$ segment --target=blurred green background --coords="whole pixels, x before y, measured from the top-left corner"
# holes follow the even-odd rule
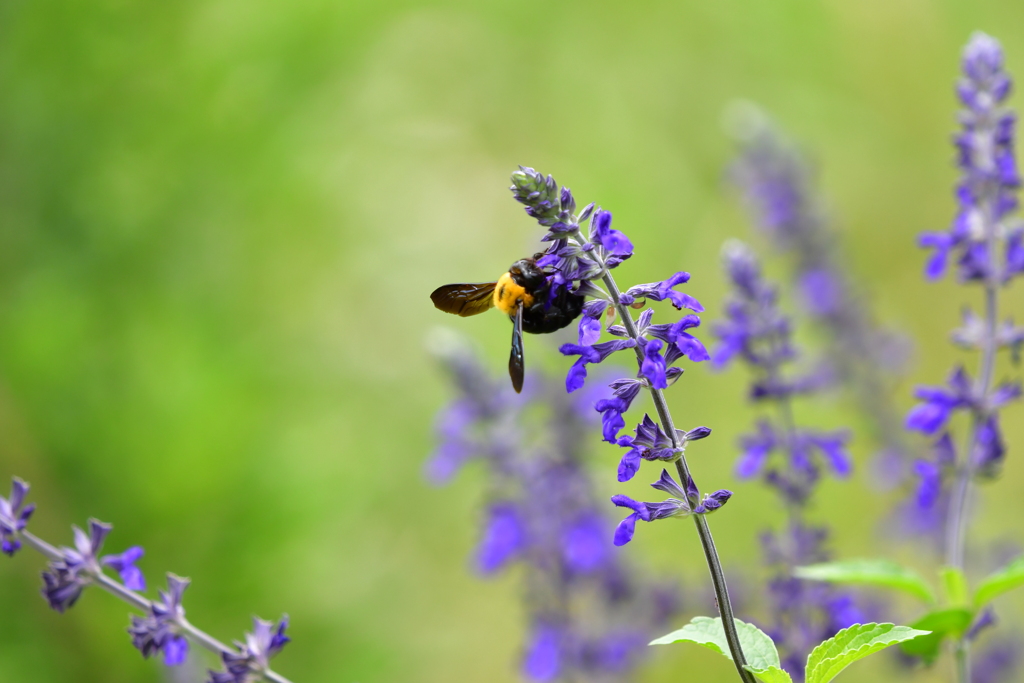
[[[984,29],[1004,41],[1010,70],[1024,79],[1024,25],[1018,0],[901,0],[734,2],[376,2],[221,0],[167,2],[16,0],[0,4],[0,481],[16,473],[33,483],[34,531],[56,543],[71,541],[68,526],[94,516],[115,524],[110,551],[141,542],[151,585],[167,570],[194,578],[186,602],[190,619],[224,640],[241,636],[251,616],[292,615],[294,641],[275,662],[296,683],[515,681],[522,626],[515,572],[488,583],[471,576],[466,558],[477,537],[483,473],[472,467],[450,489],[432,490],[421,480],[435,413],[451,393],[422,343],[429,327],[449,324],[476,338],[497,372],[507,359],[509,326],[498,314],[461,321],[434,311],[426,295],[445,281],[491,279],[533,248],[538,232],[505,189],[516,163],[533,165],[610,209],[638,251],[618,272],[622,282],[647,282],[684,268],[713,321],[724,291],[717,255],[724,238],[750,236],[747,217],[721,178],[735,148],[721,126],[723,109],[738,97],[757,101],[812,152],[851,269],[882,321],[904,330],[916,345],[911,367],[896,389],[903,409],[915,382],[938,382],[960,355],[945,341],[969,292],[950,283],[924,284],[914,234],[946,225],[952,215],[954,90],[961,48],[973,30]],[[49,610],[37,594],[42,558],[28,552],[0,562],[0,682],[157,682],[166,674],[127,645],[125,606],[93,590],[63,617]],[[745,374],[694,367],[669,395],[680,423],[711,425],[717,433],[691,457],[701,484],[735,488],[737,496],[711,523],[727,567],[756,579],[757,533],[771,516],[772,497],[755,484],[732,480],[735,440],[756,415],[744,402]],[[813,515],[834,525],[838,556],[897,555],[930,572],[933,556],[891,543],[877,532],[895,492],[883,492],[868,464],[871,441],[860,439],[856,478],[823,486]],[[1014,406],[1004,419],[1011,451],[1002,479],[985,488],[973,528],[973,572],[984,572],[987,542],[1022,538],[1024,468],[1014,449],[1024,438]],[[624,551],[701,591],[707,574],[690,524],[647,526]],[[660,648],[639,681],[731,680],[729,663],[695,647]],[[797,408],[805,423],[859,428],[858,414],[840,401]],[[607,491],[642,491],[613,482],[618,450],[594,439],[595,469]],[[527,362],[563,371],[550,339],[530,338]],[[843,680],[878,681],[890,664],[883,658],[856,665]],[[1004,605],[1004,629],[1023,628],[1024,601]],[[950,680],[944,664],[913,681]]]

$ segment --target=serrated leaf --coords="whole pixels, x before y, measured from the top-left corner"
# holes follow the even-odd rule
[[[969,591],[967,581],[963,571],[955,567],[947,566],[940,569],[940,575],[942,580],[947,603],[953,606],[960,606],[968,604],[968,595]]]
[[[1010,564],[986,578],[982,581],[975,592],[974,602],[975,608],[980,608],[999,595],[1024,585],[1024,555],[1013,560]]]
[[[670,644],[681,641],[692,642],[710,648],[732,660],[721,618],[696,617],[683,628],[651,641],[650,645]],[[735,618],[734,622],[738,633],[741,648],[748,665],[753,671],[762,671],[780,667],[779,655],[771,638],[753,625]]]
[[[756,670],[749,666],[744,667],[764,683],[792,683],[792,679],[786,671],[777,667],[773,667],[763,670]]]
[[[802,579],[852,584],[866,584],[893,588],[904,591],[921,599],[930,605],[935,603],[934,593],[930,585],[914,571],[888,560],[851,560],[845,561],[819,564],[794,568],[794,576]]]
[[[928,634],[928,632],[889,623],[878,624],[870,623],[855,625],[841,631],[835,636],[818,645],[808,656],[806,671],[806,683],[828,683],[844,669],[854,662],[892,645]]]
[[[902,644],[901,649],[907,654],[919,657],[929,664],[935,660],[940,652],[942,642],[948,635],[959,637],[970,625],[973,619],[973,613],[967,608],[947,608],[928,613],[913,623],[912,628],[930,631],[929,635],[923,636],[916,639]]]

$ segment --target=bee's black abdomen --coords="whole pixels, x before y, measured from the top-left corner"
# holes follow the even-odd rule
[[[527,333],[537,334],[554,332],[567,326],[581,314],[585,300],[583,296],[575,294],[563,288],[555,297],[549,301],[550,290],[546,273],[536,266],[535,260],[542,255],[537,253],[534,257],[518,261],[511,267],[509,272],[514,281],[533,297],[533,304],[524,309],[522,330]]]
[[[581,315],[585,299],[581,296],[562,289],[549,306],[543,301],[537,301],[529,308],[524,310],[523,321],[523,328],[524,332],[536,334],[554,332],[567,326],[574,320]]]

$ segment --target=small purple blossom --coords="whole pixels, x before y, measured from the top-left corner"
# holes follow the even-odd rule
[[[490,508],[488,518],[483,537],[477,551],[477,567],[482,574],[491,574],[497,572],[519,553],[525,544],[524,531],[520,513],[516,505],[507,501],[493,503]]]
[[[557,680],[561,670],[561,635],[559,630],[549,625],[541,625],[535,629],[523,661],[523,672],[530,680],[539,683],[544,683]]]
[[[11,557],[22,547],[18,536],[25,527],[35,510],[35,504],[24,505],[25,499],[29,490],[29,485],[18,477],[13,477],[12,482],[12,490],[9,498],[0,497],[0,551]]]
[[[635,300],[644,299],[650,299],[656,301],[669,300],[677,310],[688,309],[698,313],[704,311],[704,307],[693,297],[681,292],[675,291],[675,287],[688,282],[690,278],[690,274],[686,272],[677,272],[665,281],[636,285],[628,289],[625,294]]]
[[[972,456],[972,466],[975,472],[981,475],[992,477],[997,473],[1003,461],[1006,450],[999,425],[998,414],[991,414],[977,428]]]
[[[618,481],[623,482],[628,481],[635,475],[639,468],[641,460],[669,462],[677,459],[680,451],[674,446],[672,440],[650,416],[645,414],[642,422],[637,425],[634,436],[623,436],[618,439],[617,444],[629,449],[622,457],[618,470]]]
[[[614,352],[635,346],[635,342],[630,339],[623,340],[613,340],[589,346],[567,344],[563,344],[558,351],[567,356],[576,355],[580,356],[574,363],[566,379],[566,390],[571,393],[583,387],[587,374],[587,365],[601,363]]]
[[[697,495],[696,487],[691,484],[689,493],[685,492],[669,473],[663,469],[659,480],[650,486],[673,496],[661,502],[640,502],[621,494],[614,495],[611,500],[614,505],[632,510],[632,513],[622,520],[615,531],[613,541],[616,546],[621,546],[630,542],[634,536],[636,521],[650,522],[671,517],[684,517],[693,514],[708,514],[721,508],[732,497],[732,492],[724,489],[707,495],[692,511],[687,499]]]
[[[922,402],[909,412],[906,419],[906,425],[908,429],[919,431],[925,434],[934,434],[943,428],[949,420],[954,411],[972,406],[976,403],[970,378],[961,366],[953,371],[947,383],[948,390],[941,387],[918,387],[915,391],[915,397]]]
[[[143,591],[147,588],[144,576],[139,568],[134,565],[145,554],[142,546],[133,546],[119,555],[108,555],[101,558],[101,563],[114,569],[120,576],[125,586],[131,590]]]
[[[49,562],[48,571],[42,574],[44,585],[42,591],[52,609],[62,613],[74,605],[85,588],[101,570],[97,558],[106,537],[112,529],[112,525],[90,518],[88,534],[75,525],[73,529],[75,549],[61,547],[62,559]]]
[[[633,245],[627,237],[619,231],[611,228],[612,214],[604,210],[599,210],[594,216],[591,233],[591,241],[602,246],[610,254],[621,257],[632,255]]]
[[[246,633],[245,642],[235,642],[238,653],[222,653],[221,658],[226,670],[225,672],[210,671],[209,683],[255,683],[263,679],[263,674],[269,669],[269,662],[291,639],[285,634],[289,621],[285,614],[276,626],[271,622],[253,616],[253,631]]]
[[[191,580],[167,573],[167,591],[159,590],[159,599],[152,602],[148,614],[144,617],[132,616],[128,632],[131,636],[133,646],[140,650],[145,659],[157,652],[162,652],[165,665],[176,666],[184,663],[188,656],[189,643],[179,631],[185,612],[182,606],[182,597]]]
[[[666,364],[665,359],[660,354],[663,344],[660,340],[654,339],[647,342],[644,348],[644,359],[641,366],[641,373],[648,381],[651,387],[659,389],[663,389],[667,388],[668,384],[666,376]]]

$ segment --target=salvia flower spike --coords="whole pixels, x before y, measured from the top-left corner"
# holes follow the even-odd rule
[[[792,323],[778,306],[778,290],[763,277],[758,259],[746,245],[734,240],[723,247],[723,266],[732,287],[732,294],[726,304],[726,319],[714,327],[721,342],[713,357],[717,366],[744,361],[755,375],[749,397],[774,409],[777,418],[762,417],[754,432],[740,438],[742,454],[736,465],[736,475],[742,479],[758,476],[777,493],[787,516],[784,532],[766,531],[761,536],[764,558],[772,573],[767,587],[774,622],[772,632],[788,672],[801,677],[809,652],[822,641],[835,635],[842,629],[865,621],[851,597],[827,585],[794,578],[793,568],[826,560],[827,528],[807,523],[804,511],[824,471],[841,478],[849,475],[853,463],[845,447],[850,435],[842,431],[820,432],[799,428],[794,419],[792,397],[812,393],[820,383],[813,379],[785,374],[792,363],[799,361],[799,353],[791,338]]]
[[[728,174],[749,208],[753,224],[769,246],[786,256],[795,294],[811,322],[816,323],[825,347],[822,361],[832,370],[832,377],[821,377],[850,390],[862,412],[869,418],[879,450],[878,462],[887,474],[885,480],[898,483],[907,476],[913,451],[901,423],[901,414],[891,398],[893,380],[905,367],[911,348],[904,336],[879,326],[865,304],[867,299],[843,264],[841,239],[832,226],[814,185],[814,170],[796,144],[787,138],[769,116],[753,103],[737,102],[727,111],[740,151]]]
[[[643,307],[645,301],[669,301],[674,308],[698,313],[705,310],[698,300],[678,288],[689,281],[690,274],[680,271],[661,281],[641,284],[620,291],[612,271],[633,254],[633,243],[612,225],[612,213],[589,204],[579,215],[572,214],[576,203],[567,187],[560,190],[554,179],[525,166],[512,174],[512,194],[547,232],[543,240],[551,243],[544,257],[538,260],[554,282],[606,303],[593,305],[593,312],[613,307],[620,323],[606,328],[616,339],[602,343],[594,312],[581,325],[580,344],[566,344],[561,349],[565,355],[577,356],[565,383],[570,392],[584,388],[589,365],[601,363],[614,353],[632,348],[637,364],[637,376],[612,383],[620,401],[600,403],[603,437],[609,441],[624,422],[622,415],[636,395],[628,383],[634,379],[651,394],[658,420],[637,427],[636,437],[618,437],[615,442],[629,450],[618,468],[618,478],[623,481],[635,475],[643,458],[674,464],[685,495],[676,502],[665,501],[654,515],[658,519],[681,516],[684,504],[695,524],[709,567],[730,650],[741,680],[753,683],[753,675],[744,668],[746,662],[734,624],[725,578],[705,515],[728,500],[727,492],[718,492],[710,505],[700,496],[684,454],[686,431],[677,431],[663,392],[683,371],[672,364],[684,357],[697,361],[708,359],[702,344],[686,330],[697,326],[697,317],[686,317],[687,323],[672,328],[652,328],[653,309],[644,310],[635,320],[631,311]],[[616,533],[615,543],[626,543],[631,537],[636,520],[649,521],[652,517],[647,505],[618,495],[613,502],[633,510]]]
[[[186,662],[191,642],[220,655],[227,672],[210,672],[210,683],[255,683],[263,679],[275,683],[290,683],[287,679],[269,668],[269,660],[289,639],[284,634],[288,618],[283,619],[272,633],[268,631],[270,623],[254,618],[254,632],[247,635],[246,642],[230,647],[194,626],[186,619],[182,599],[190,580],[168,573],[166,590],[160,590],[157,600],[149,600],[137,591],[145,590],[146,580],[136,563],[145,555],[141,546],[133,546],[118,554],[99,556],[113,526],[90,518],[87,530],[73,526],[74,547],[56,547],[32,534],[25,528],[36,506],[24,504],[30,486],[15,476],[10,498],[0,497],[0,523],[4,552],[11,556],[25,544],[50,560],[47,569],[43,574],[43,595],[54,610],[62,613],[74,606],[88,586],[96,586],[119,598],[141,612],[144,616],[132,615],[128,632],[132,643],[146,658],[161,652],[165,665],[176,666]],[[121,582],[104,573],[104,566],[113,568],[119,574]]]
[[[962,106],[958,116],[961,127],[954,140],[960,176],[954,192],[959,207],[948,230],[921,234],[919,244],[932,251],[925,264],[926,279],[940,279],[952,268],[960,284],[977,284],[983,289],[984,309],[980,315],[966,307],[962,314],[963,326],[952,333],[956,345],[981,352],[976,372],[961,366],[954,367],[944,386],[917,387],[915,395],[919,402],[906,416],[906,427],[931,438],[931,453],[914,464],[917,485],[906,508],[916,529],[944,539],[946,565],[963,570],[964,565],[969,501],[974,483],[998,474],[1007,453],[1000,425],[1000,411],[1022,394],[1019,381],[995,382],[995,362],[1001,348],[1018,357],[1024,331],[1012,322],[998,319],[998,301],[1001,290],[1024,270],[1024,228],[1015,219],[1020,181],[1014,150],[1016,115],[1006,105],[1012,82],[1005,68],[1001,43],[984,33],[975,33],[964,49],[957,94]],[[967,634],[957,642],[956,655],[959,681],[970,681],[970,638]],[[958,412],[967,414],[971,425],[961,448],[956,447],[950,419]]]

